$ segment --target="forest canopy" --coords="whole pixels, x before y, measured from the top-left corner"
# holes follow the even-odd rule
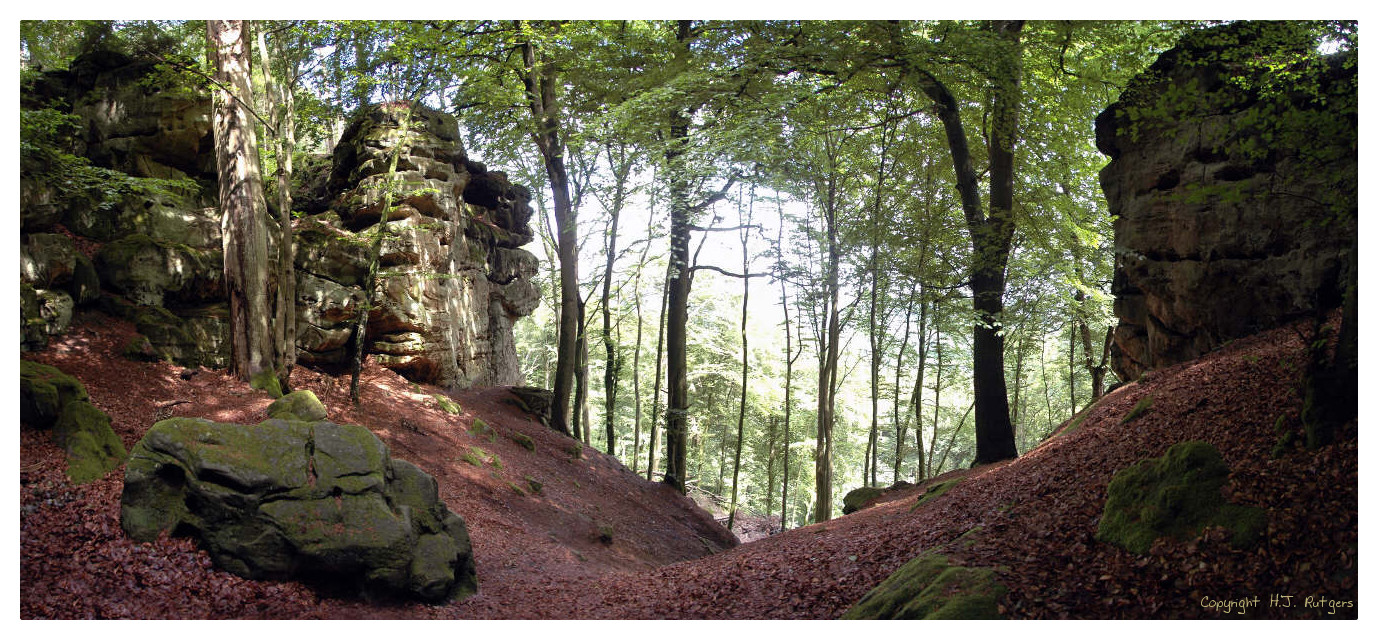
[[[532,191],[543,302],[515,328],[525,383],[554,390],[553,427],[619,458],[631,471],[719,498],[730,513],[743,508],[789,527],[828,519],[850,489],[927,479],[956,468],[1007,459],[1033,447],[1118,382],[1108,364],[1112,316],[1113,224],[1097,176],[1107,160],[1096,148],[1093,122],[1157,56],[1206,23],[1175,21],[422,20],[247,21],[241,38],[242,86],[225,73],[225,59],[210,54],[204,21],[21,21],[21,83],[99,50],[156,60],[158,89],[220,95],[217,106],[243,106],[263,193],[244,196],[249,219],[296,215],[292,170],[329,152],[353,114],[372,103],[420,104],[455,116],[466,150]],[[97,201],[123,190],[180,188],[90,167],[70,147],[72,122],[55,107],[21,109],[21,171],[60,168]],[[1258,62],[1290,71],[1327,52],[1358,47],[1356,22],[1286,22],[1300,48]],[[244,373],[292,367],[290,319],[276,318],[275,344]]]

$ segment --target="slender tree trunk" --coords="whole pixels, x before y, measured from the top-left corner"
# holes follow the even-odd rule
[[[777,248],[781,253],[781,276],[780,281],[781,301],[786,337],[784,416],[783,420],[784,424],[781,495],[782,495],[781,512],[781,531],[785,530],[787,526],[788,510],[790,435],[792,400],[792,371],[796,356],[793,347],[793,339],[791,334],[790,311],[787,290],[787,284],[783,274],[783,245],[782,241],[783,223],[777,234]],[[777,197],[777,209],[780,202]]]
[[[269,274],[267,212],[260,173],[255,128],[247,107],[251,99],[250,60],[245,21],[227,20],[208,20],[207,35],[215,81],[213,123],[222,219],[225,283],[230,303],[230,373],[246,380],[264,370],[273,370],[278,361],[275,345],[269,290]]]
[[[281,50],[275,45],[270,49],[264,29],[260,29],[257,34],[263,76],[270,107],[270,124],[277,133],[273,138],[277,169],[276,173],[277,203],[280,231],[278,242],[279,247],[274,325],[275,350],[279,360],[275,365],[283,392],[290,392],[290,376],[296,361],[296,287],[294,269],[294,255],[291,182],[293,171],[293,157],[296,145],[294,95],[288,83],[296,65],[289,63],[287,57],[272,53]],[[272,68],[274,58],[283,61],[286,78],[276,78]]]
[[[930,440],[927,461],[927,466],[921,479],[933,476],[934,471],[933,462],[938,434],[939,418],[939,413],[941,405],[941,397],[943,366],[943,354],[941,334],[935,326],[934,345],[935,368],[934,385],[934,404],[932,424],[933,428],[933,436]],[[935,317],[937,311],[935,303]]]
[[[734,524],[737,505],[742,450],[743,446],[749,367],[749,356],[747,330],[750,272],[748,247],[749,227],[752,221],[751,212],[748,208],[744,220],[740,220],[740,236],[742,252],[742,268],[743,296],[741,310],[740,336],[742,347],[742,364],[741,385],[736,440],[733,469],[732,488],[728,525],[729,532]],[[754,202],[754,188],[750,199]],[[740,203],[737,210],[742,211]]]
[[[1018,456],[1014,442],[1004,375],[1001,323],[1008,260],[1014,231],[1013,206],[1013,147],[1018,131],[1018,104],[1020,93],[1019,39],[1023,21],[995,21],[991,27],[995,37],[1003,41],[996,70],[993,74],[992,119],[990,130],[990,206],[988,215],[983,209],[979,192],[979,177],[972,166],[968,144],[957,101],[943,84],[926,71],[918,70],[920,87],[934,100],[938,118],[943,123],[972,246],[970,282],[976,319],[973,329],[973,388],[975,400],[976,454],[974,464],[984,464]]]
[[[578,357],[577,338],[582,332],[582,307],[578,291],[577,218],[570,195],[568,173],[564,163],[565,147],[562,138],[556,94],[557,80],[555,67],[544,54],[538,56],[535,46],[530,41],[521,45],[524,67],[521,79],[525,87],[529,110],[536,127],[531,136],[542,157],[552,195],[557,228],[557,254],[560,264],[560,315],[556,366],[551,414],[551,426],[563,433],[570,434],[570,402],[575,382]]]
[[[634,445],[631,457],[633,474],[638,474],[641,442],[641,430],[642,404],[640,378],[640,359],[642,348],[643,326],[643,318],[640,293],[641,273],[644,266],[644,253],[642,262],[638,265],[634,288],[634,307],[637,320],[637,326],[632,371],[634,415]]]
[[[614,455],[615,432],[615,412],[618,377],[618,359],[616,355],[616,345],[611,334],[611,287],[616,256],[619,216],[624,203],[627,171],[631,168],[624,155],[622,163],[617,161],[610,142],[606,147],[609,163],[615,175],[615,184],[607,232],[607,254],[605,266],[602,297],[603,339],[605,349],[604,400],[605,427],[608,455]]]
[[[895,434],[895,450],[892,473],[892,484],[899,483],[902,463],[904,455],[904,445],[907,434],[908,418],[907,414],[901,419],[901,390],[904,356],[911,334],[913,305],[917,297],[917,289],[918,285],[917,280],[911,289],[905,313],[905,327],[897,357],[895,368],[895,376],[892,415]]]
[[[670,210],[670,250],[667,274],[668,290],[667,355],[666,463],[664,481],[683,494],[686,490],[687,468],[688,403],[687,360],[687,310],[690,287],[689,259],[690,211],[689,197],[690,181],[684,157],[689,140],[690,113],[676,108],[670,115],[669,142],[665,152],[665,157],[669,178]],[[690,55],[691,21],[678,21],[676,59],[684,59]]]
[[[653,480],[658,450],[658,436],[660,399],[659,399],[662,370],[661,363],[663,352],[663,340],[666,326],[667,306],[669,289],[668,280],[662,288],[661,310],[659,316],[652,404],[651,429],[649,439],[648,462],[646,476],[648,481]]]
[[[918,333],[918,363],[915,384],[911,400],[915,421],[916,455],[917,453],[916,481],[920,481],[926,477],[928,456],[925,449],[922,422],[922,399],[923,383],[927,364],[928,342],[928,325],[927,318],[928,304],[924,297],[922,284],[920,284],[919,302],[920,310]],[[934,426],[936,438],[936,421]]]
[[[587,446],[591,446],[591,428],[588,401],[588,346],[585,302],[581,298],[577,298],[578,320],[577,324],[574,402],[572,420],[574,436]]]
[[[815,522],[824,522],[831,519],[833,474],[832,457],[835,416],[835,395],[837,384],[837,368],[840,348],[839,279],[840,248],[838,243],[836,219],[837,197],[837,168],[832,155],[835,150],[829,148],[830,161],[824,210],[826,239],[825,290],[826,294],[826,337],[819,369],[815,469],[817,507],[815,511]]]
[[[1075,383],[1076,381],[1076,371],[1077,367],[1076,362],[1076,322],[1074,318],[1068,325],[1069,350],[1068,355],[1069,393],[1071,412],[1072,417],[1076,414],[1077,408]]]

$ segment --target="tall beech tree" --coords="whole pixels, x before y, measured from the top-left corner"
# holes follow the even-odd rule
[[[255,124],[250,115],[252,100],[247,22],[236,20],[207,20],[208,50],[213,64],[214,96],[213,127],[222,217],[225,283],[230,304],[230,373],[247,380],[265,371],[277,373],[283,357],[273,331],[273,295],[270,291],[270,275],[268,215],[260,171]]]

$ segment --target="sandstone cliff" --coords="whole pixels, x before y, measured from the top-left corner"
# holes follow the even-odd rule
[[[345,364],[378,226],[389,158],[396,144],[402,145],[392,187],[400,206],[390,214],[380,265],[380,276],[363,346],[380,362],[415,380],[455,387],[518,384],[521,380],[512,334],[513,321],[533,311],[540,297],[532,280],[537,258],[518,247],[531,241],[529,191],[466,157],[454,117],[419,106],[407,132],[399,127],[405,108],[391,105],[369,107],[356,114],[331,156],[303,161],[297,200],[307,214],[295,222],[299,361],[318,365]],[[209,100],[194,91],[153,82],[154,64],[103,50],[77,59],[68,70],[43,74],[24,95],[24,109],[76,117],[62,144],[100,170],[117,170],[120,189],[93,193],[65,189],[52,163],[31,162],[21,174],[21,338],[24,349],[42,349],[47,337],[64,331],[76,306],[93,304],[135,323],[144,338],[128,348],[131,355],[218,367],[227,364],[227,308],[223,298],[221,233],[216,205]]]
[[[1145,72],[1096,121],[1097,146],[1113,159],[1100,176],[1115,223],[1115,310],[1120,322],[1115,332],[1113,365],[1119,378],[1132,381],[1145,371],[1192,359],[1230,340],[1271,328],[1320,308],[1339,306],[1356,236],[1357,186],[1357,74],[1353,56],[1335,55],[1314,65],[1299,61],[1311,43],[1289,39],[1287,25],[1279,23],[1240,23],[1190,34]],[[1293,62],[1282,70],[1256,63],[1262,59]],[[1314,79],[1314,87],[1295,79]]]

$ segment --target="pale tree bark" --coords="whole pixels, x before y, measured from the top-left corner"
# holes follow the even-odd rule
[[[293,172],[293,157],[296,147],[294,94],[292,88],[295,65],[290,63],[276,42],[270,47],[264,29],[257,32],[257,43],[262,63],[262,73],[267,90],[271,127],[278,133],[273,139],[277,163],[276,178],[278,217],[280,229],[275,326],[274,336],[280,361],[276,364],[284,393],[290,390],[290,376],[296,362],[296,286],[294,268],[295,249],[293,240],[291,183]],[[274,74],[273,60],[281,61],[284,67],[283,77]]]
[[[814,522],[824,522],[831,519],[832,507],[833,467],[832,462],[835,419],[835,400],[838,381],[838,363],[840,352],[839,271],[841,250],[838,238],[837,219],[839,181],[837,157],[839,150],[831,132],[824,135],[825,148],[828,158],[823,207],[825,242],[824,250],[825,337],[820,349],[817,401],[815,471],[816,508],[814,514]]]
[[[245,22],[236,20],[207,20],[207,35],[215,80],[213,124],[222,217],[225,283],[230,304],[230,373],[246,380],[263,371],[274,371],[278,358],[273,330],[269,270],[267,211],[261,180],[254,123],[250,119],[248,106],[251,100],[250,59]]]

